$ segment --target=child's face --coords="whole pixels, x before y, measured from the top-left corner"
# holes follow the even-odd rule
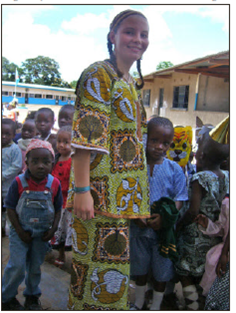
[[[57,149],[59,153],[63,156],[67,156],[70,155],[71,151],[71,134],[65,131],[61,131],[57,136]]]
[[[35,121],[36,127],[40,133],[41,135],[46,137],[50,132],[53,126],[54,122],[54,121],[51,114],[46,112],[41,113],[37,114]]]
[[[15,135],[11,125],[6,124],[2,124],[2,132],[1,137],[2,143],[2,147],[6,147],[13,139]]]
[[[51,173],[53,164],[53,159],[52,155],[50,151],[44,148],[37,148],[39,149],[34,149],[30,151],[26,161],[27,166],[30,171],[31,175],[31,177],[34,181],[39,182],[46,178],[49,173]]]
[[[166,127],[158,125],[153,125],[150,131],[149,131],[147,143],[147,156],[148,156],[150,160],[157,161],[162,160],[162,159],[166,153],[167,149],[168,150],[173,139],[173,135],[174,135],[173,131],[170,127]]]
[[[123,20],[120,25],[116,33],[112,30],[110,36],[111,41],[115,46],[115,54],[117,59],[123,63],[131,62],[132,63],[137,60],[141,58],[143,54],[146,50],[148,46],[149,42],[148,38],[149,28],[147,20],[143,17],[138,15],[131,15]]]
[[[60,128],[64,126],[72,126],[73,120],[73,116],[74,112],[72,110],[68,110],[66,109],[59,112],[58,122],[59,128]]]
[[[30,139],[36,136],[36,126],[34,121],[27,121],[27,119],[23,125],[21,132],[22,136],[22,139]]]

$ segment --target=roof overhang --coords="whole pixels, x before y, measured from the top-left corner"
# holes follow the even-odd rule
[[[229,80],[230,76],[229,59],[229,51],[225,51],[217,54],[211,55],[175,66],[166,69],[160,70],[144,76],[144,82],[153,82],[155,78],[167,79],[171,78],[173,73],[176,72],[181,73],[198,75],[199,74],[215,77],[227,79]]]

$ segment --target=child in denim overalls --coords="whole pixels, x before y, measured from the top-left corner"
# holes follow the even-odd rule
[[[41,293],[39,286],[41,278],[41,271],[40,267],[44,261],[45,255],[48,248],[48,242],[53,236],[58,226],[62,204],[63,203],[60,183],[58,179],[50,175],[54,159],[54,152],[51,143],[33,138],[26,151],[26,163],[28,168],[26,172],[16,177],[9,189],[5,202],[9,219],[11,223],[10,230],[10,259],[5,269],[2,281],[2,310],[23,310],[24,308],[28,310],[42,310],[39,300]],[[18,287],[25,278],[26,288],[23,293],[26,299],[23,307],[16,298]]]

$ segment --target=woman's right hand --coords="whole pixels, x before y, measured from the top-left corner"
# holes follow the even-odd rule
[[[74,214],[79,218],[80,218],[85,221],[86,220],[90,220],[88,219],[94,218],[94,201],[92,196],[90,192],[85,192],[87,193],[80,193],[82,194],[75,193],[74,196]]]

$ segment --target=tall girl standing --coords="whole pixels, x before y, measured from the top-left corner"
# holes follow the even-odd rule
[[[110,59],[94,63],[84,70],[77,84],[76,92],[77,96],[76,105],[76,110],[73,121],[73,131],[72,146],[76,149],[73,161],[74,171],[71,171],[71,178],[68,197],[67,206],[73,206],[73,257],[72,262],[73,270],[70,287],[68,308],[75,310],[103,310],[107,309],[128,310],[129,264],[130,260],[129,243],[129,220],[135,218],[144,218],[149,217],[148,179],[143,138],[147,132],[145,112],[140,99],[140,93],[143,83],[140,67],[140,60],[148,45],[149,26],[146,18],[142,13],[131,10],[126,10],[118,14],[110,25],[110,30],[107,37]],[[138,85],[129,73],[130,67],[137,60],[137,67],[142,83]]]

